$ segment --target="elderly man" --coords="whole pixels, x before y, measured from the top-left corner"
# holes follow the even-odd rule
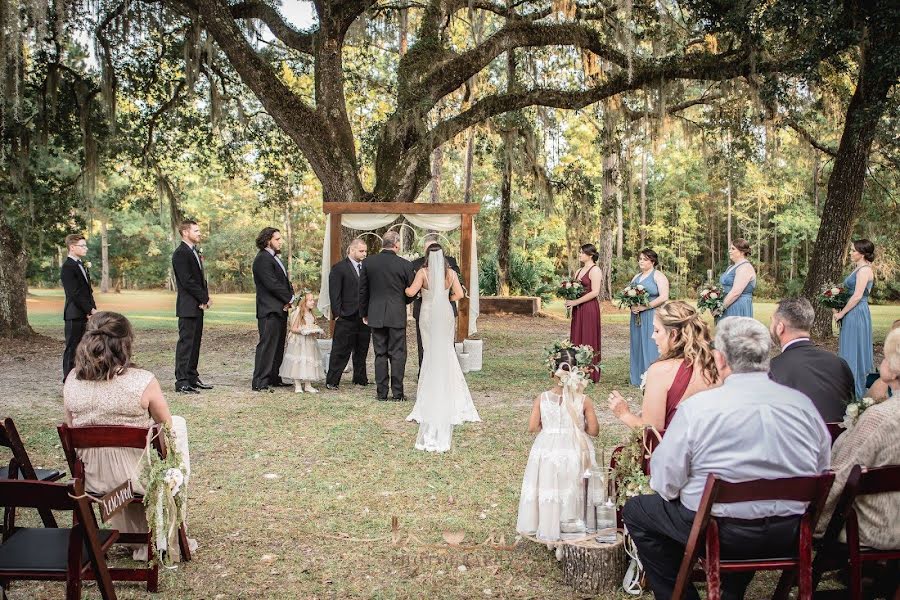
[[[773,340],[781,346],[781,354],[771,361],[769,376],[773,381],[800,391],[810,398],[825,422],[837,422],[842,420],[847,401],[853,398],[855,387],[853,375],[846,361],[833,353],[818,347],[809,338],[815,315],[812,305],[804,298],[792,298],[780,301],[771,321],[770,330]]]
[[[624,521],[635,542],[656,600],[670,599],[685,547],[708,474],[714,473],[731,482],[816,475],[830,468],[830,436],[812,401],[801,393],[771,381],[768,377],[770,334],[760,322],[748,317],[730,317],[719,322],[715,338],[715,362],[724,385],[697,394],[682,402],[651,460],[651,488],[659,494],[630,498],[623,510]],[[737,559],[773,556],[789,552],[797,538],[803,502],[761,501],[713,506],[712,513],[719,522],[720,546],[723,558]],[[742,598],[753,572],[722,575],[722,599]],[[700,598],[692,585],[686,597]]]

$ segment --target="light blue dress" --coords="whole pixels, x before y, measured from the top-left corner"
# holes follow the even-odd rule
[[[641,375],[646,372],[650,365],[658,359],[659,355],[658,348],[652,338],[655,309],[648,309],[641,313],[641,325],[637,326],[637,315],[632,314],[630,321],[630,379],[633,386],[640,386]],[[649,301],[653,303],[659,296],[659,290],[654,278],[655,268],[647,276],[642,279],[640,273],[633,278],[631,283],[644,285],[649,294]]]
[[[872,323],[868,300],[873,282],[869,281],[860,300],[855,307],[846,314],[841,321],[838,355],[846,360],[854,376],[856,396],[860,398],[864,397],[866,389],[865,383],[867,375],[874,370],[874,361]],[[859,267],[844,279],[843,285],[851,294],[855,289]]]
[[[738,316],[753,317],[753,306],[752,299],[756,284],[755,276],[747,285],[738,299],[729,306],[717,320],[727,317]],[[745,260],[735,264],[725,271],[720,277],[720,283],[726,296],[731,290],[734,284],[737,269],[742,265],[750,262]]]

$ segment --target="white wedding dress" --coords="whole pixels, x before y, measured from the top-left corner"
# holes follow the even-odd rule
[[[428,269],[428,284],[431,288],[438,287],[439,292],[422,287],[422,302],[419,323],[424,354],[418,381],[416,402],[406,421],[416,421],[420,425],[414,448],[431,452],[446,452],[451,446],[453,427],[467,421],[476,423],[481,420],[477,412],[455,352],[454,341],[454,318],[447,290],[442,284],[445,280],[444,259],[442,251],[431,253]]]

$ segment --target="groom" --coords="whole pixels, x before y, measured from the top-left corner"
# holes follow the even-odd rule
[[[407,356],[406,339],[406,305],[413,300],[405,295],[405,289],[412,283],[413,273],[409,262],[396,254],[400,239],[398,232],[389,231],[383,237],[381,253],[368,257],[363,261],[359,284],[359,315],[371,329],[373,347],[375,356],[374,367],[378,400],[387,401],[389,384],[393,401],[404,400],[403,380]]]

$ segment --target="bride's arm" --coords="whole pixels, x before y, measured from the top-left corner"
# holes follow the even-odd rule
[[[420,269],[417,273],[411,285],[405,289],[405,294],[411,298],[417,295],[421,289],[423,285],[425,277],[425,269]]]
[[[451,295],[450,298],[451,301],[456,301],[464,297],[464,293],[456,271],[450,270]]]

